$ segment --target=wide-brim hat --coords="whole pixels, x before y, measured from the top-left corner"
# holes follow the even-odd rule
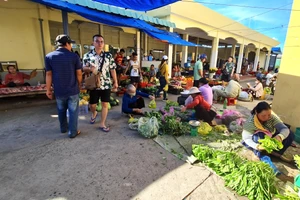
[[[190,88],[189,92],[190,96],[192,94],[196,94],[200,93],[200,91],[197,87],[193,87],[191,88]]]

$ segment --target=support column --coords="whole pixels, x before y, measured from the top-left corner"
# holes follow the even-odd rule
[[[256,51],[255,58],[253,66],[253,72],[256,72],[257,70],[257,66],[259,61],[260,55],[260,48],[257,48]]]
[[[224,55],[224,59],[227,59],[228,57],[227,53],[228,49],[228,45],[226,44],[225,43]]]
[[[235,59],[236,46],[235,44],[232,44],[231,53],[230,57],[231,56],[233,56]]]
[[[237,68],[236,73],[241,73],[241,69],[243,58],[244,48],[244,44],[240,44],[239,55],[237,64]]]
[[[199,47],[198,46],[194,48],[196,48],[196,53],[195,58],[196,56],[195,61],[199,60],[198,59],[199,53]],[[197,45],[199,45],[199,41],[200,42],[198,37],[197,40]]]
[[[266,60],[267,58],[265,66],[265,71],[268,71],[270,60],[271,55],[271,51],[269,49],[268,52],[267,56]]]
[[[144,54],[145,52],[148,56],[149,55],[148,50],[148,36],[145,32],[144,34]]]
[[[249,47],[247,45],[245,48],[245,56],[243,56],[247,59],[248,59],[249,49]]]
[[[168,68],[169,74],[168,76],[171,77],[172,73],[172,69],[173,57],[173,46],[172,44],[168,44],[168,64],[169,70]],[[169,28],[169,32],[173,32],[173,28]]]
[[[137,52],[136,52],[138,55],[138,61],[141,61],[141,42],[140,31],[138,30],[136,34],[136,40],[137,44],[136,49],[137,47]]]
[[[68,20],[68,13],[66,11],[62,11],[62,15],[63,29],[64,34],[69,35]]]
[[[212,42],[211,56],[210,61],[210,68],[216,68],[217,66],[218,51],[219,43],[219,38],[218,36],[214,38]]]
[[[174,46],[173,59],[174,63],[178,62],[177,61],[177,45],[172,45]]]
[[[103,36],[104,38],[104,31],[103,24],[100,24],[100,29],[99,34]]]
[[[188,53],[188,46],[182,46],[182,56],[181,63],[181,67],[184,67],[184,63],[188,62],[187,61]],[[188,41],[189,36],[188,34],[184,34],[183,37],[184,40]]]

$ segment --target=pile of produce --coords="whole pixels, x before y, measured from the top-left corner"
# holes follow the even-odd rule
[[[164,120],[162,123],[161,129],[163,134],[168,134],[170,135],[179,136],[190,132],[190,126],[189,124],[185,122],[181,122],[181,119],[173,115],[174,116],[166,116],[165,115]]]
[[[157,88],[154,86],[150,86],[152,87],[147,87],[142,89],[142,92],[152,95],[153,95],[157,92]]]
[[[212,131],[212,127],[206,122],[202,122],[198,128],[198,133],[201,135],[207,135]]]
[[[109,102],[111,106],[118,106],[119,104],[119,100],[114,98],[111,96],[110,98],[110,102]]]
[[[263,162],[258,162],[248,161],[243,159],[236,154],[231,152],[227,152],[218,150],[202,145],[193,145],[192,149],[194,156],[213,170],[219,175],[223,177],[225,181],[225,185],[231,188],[236,191],[240,195],[247,196],[251,200],[271,200],[273,195],[278,193],[275,184],[275,174],[270,166]]]
[[[166,105],[164,109],[166,111],[170,111],[170,107],[175,107],[180,105],[178,103],[173,101],[167,100],[166,103]]]
[[[299,170],[300,168],[300,156],[299,155],[295,155],[294,158],[296,164],[298,168]]]
[[[86,105],[90,104],[89,103],[87,100],[83,99],[82,98],[79,102],[79,106]]]
[[[266,134],[264,139],[262,139],[258,140],[258,141],[263,148],[269,153],[270,153],[274,150],[278,151],[283,148],[283,144],[274,138],[272,138],[267,135]]]
[[[156,104],[155,100],[151,100],[148,106],[148,107],[152,109],[156,109]]]

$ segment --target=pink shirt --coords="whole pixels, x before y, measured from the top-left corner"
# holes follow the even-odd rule
[[[5,83],[6,85],[11,82],[13,82],[17,84],[17,85],[22,84],[24,84],[24,79],[30,79],[30,75],[25,74],[20,72],[16,72],[16,74],[12,74],[8,73],[5,77]]]
[[[199,89],[205,101],[211,105],[213,104],[213,95],[212,88],[207,84],[204,85],[199,88]]]

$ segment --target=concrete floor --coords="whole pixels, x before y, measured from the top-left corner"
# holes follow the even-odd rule
[[[55,103],[42,98],[42,100],[23,98],[1,100],[0,113],[1,130],[0,135],[0,200],[87,200],[101,199],[118,200],[137,199],[141,200],[154,199],[171,200],[184,198],[189,199],[238,199],[235,195],[223,187],[222,181],[203,167],[191,166],[172,155],[152,140],[143,138],[136,131],[132,131],[128,128],[127,119],[120,112],[120,106],[114,108],[109,112],[108,121],[112,131],[108,133],[101,132],[98,128],[98,123],[93,125],[89,124],[89,115],[80,116],[79,125],[82,134],[74,139],[69,139],[66,134],[60,134]],[[170,95],[168,99],[175,100],[176,96]],[[162,100],[158,102],[159,106],[163,104]]]

